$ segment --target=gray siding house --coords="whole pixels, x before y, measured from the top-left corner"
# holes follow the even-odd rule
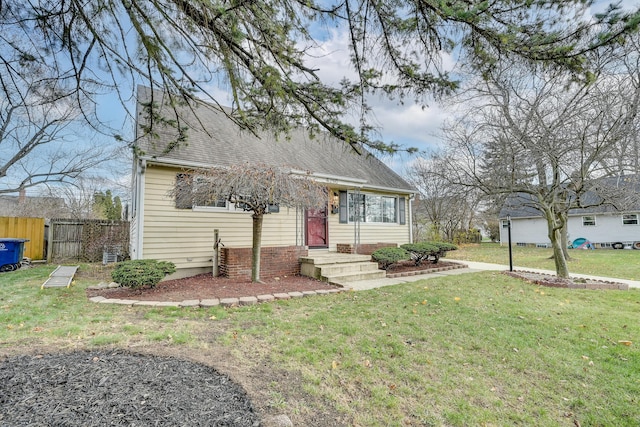
[[[636,202],[627,205],[627,209],[618,211],[609,203],[598,204],[596,195],[588,192],[584,197],[587,205],[592,203],[591,207],[571,209],[568,216],[568,241],[576,248],[581,247],[625,249],[640,249],[640,204]],[[550,247],[550,241],[546,221],[541,212],[535,208],[530,195],[524,194],[517,194],[509,197],[500,212],[499,217],[501,223],[500,234],[501,245],[508,241],[508,229],[507,216],[511,217],[511,239],[513,245]],[[629,191],[631,201],[637,198],[637,175],[612,179],[619,185]]]

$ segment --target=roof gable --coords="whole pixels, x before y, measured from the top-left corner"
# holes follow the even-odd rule
[[[162,152],[177,138],[178,133],[175,128],[158,124],[153,130],[157,137],[146,136],[137,140],[136,147],[143,153],[141,157],[179,166],[192,167],[203,167],[226,166],[243,163],[263,163],[278,167],[283,166],[320,175],[326,175],[343,180],[364,183],[364,187],[400,190],[410,192],[415,191],[411,185],[373,155],[367,152],[361,155],[354,152],[349,145],[324,133],[312,139],[304,129],[294,129],[287,138],[277,139],[272,133],[263,132],[256,136],[251,132],[240,129],[220,108],[204,103],[200,103],[192,109],[185,107],[180,108],[181,125],[189,128],[187,141],[166,153]],[[151,88],[138,87],[137,132],[145,122],[147,115],[140,106],[141,103],[148,103],[151,99]],[[153,98],[155,103],[161,106],[164,96],[162,92],[154,91]],[[170,116],[174,114],[170,107],[162,106],[159,113]]]

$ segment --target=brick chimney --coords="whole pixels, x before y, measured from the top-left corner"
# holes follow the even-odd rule
[[[19,191],[18,202],[20,204],[24,204],[26,200],[26,190],[23,188],[22,187]]]

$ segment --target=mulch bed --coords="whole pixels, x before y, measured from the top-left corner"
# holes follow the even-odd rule
[[[538,285],[549,287],[580,289],[620,290],[629,290],[628,284],[616,282],[602,281],[593,279],[575,278],[561,278],[556,276],[527,271],[504,271],[503,274],[519,278]]]
[[[306,276],[285,276],[263,280],[262,283],[254,283],[249,280],[242,280],[219,277],[214,277],[209,273],[178,279],[160,282],[155,288],[133,289],[123,287],[99,290],[87,289],[87,297],[101,296],[112,299],[132,299],[142,301],[160,301],[179,302],[191,299],[216,299],[245,297],[279,293],[325,290],[335,289],[337,287]]]
[[[260,426],[260,421],[245,392],[227,377],[208,366],[174,358],[136,354],[123,351],[81,351],[73,353],[10,357],[0,361],[0,425],[7,426],[140,426]]]

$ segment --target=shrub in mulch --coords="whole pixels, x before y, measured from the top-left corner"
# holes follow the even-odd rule
[[[183,425],[187,426],[259,426],[260,421],[244,391],[226,376],[207,366],[175,358],[135,354],[122,351],[81,351],[72,353],[12,357],[0,360],[0,425],[77,426]]]
[[[409,260],[411,256],[409,252],[402,248],[394,247],[384,247],[386,248],[381,248],[373,252],[371,256],[374,261],[378,263],[380,269],[385,270],[390,268],[401,261]]]
[[[504,271],[503,274],[522,279],[530,283],[536,284],[541,286],[561,288],[582,289],[619,290],[628,290],[629,286],[623,283],[581,278],[561,278],[556,276],[527,271]]]
[[[175,272],[175,264],[167,261],[159,261],[151,259],[140,259],[138,260],[129,260],[118,263],[111,274],[113,280],[123,286],[133,288],[149,287],[153,289],[165,276]]]

